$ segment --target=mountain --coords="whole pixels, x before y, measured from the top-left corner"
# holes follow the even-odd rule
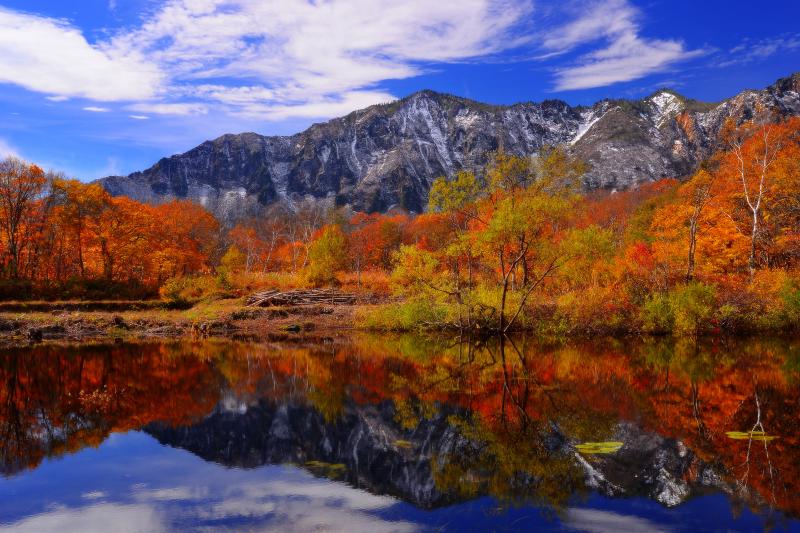
[[[586,188],[624,189],[665,177],[686,177],[719,145],[719,129],[728,118],[740,123],[766,113],[776,116],[800,115],[800,72],[761,90],[748,90],[718,104],[701,103],[665,89],[641,100],[603,100],[589,107],[573,107],[559,100],[498,106],[425,90],[388,104],[377,105],[313,126],[293,136],[263,136],[255,133],[227,134],[184,153],[159,160],[152,168],[125,176],[110,176],[100,181],[109,193],[152,202],[172,198],[188,198],[203,204],[223,219],[231,220],[276,200],[294,200],[308,196],[350,205],[360,211],[384,211],[396,205],[417,213],[424,210],[432,180],[465,169],[479,169],[486,162],[487,154],[501,146],[507,151],[519,155],[535,154],[544,144],[564,144],[590,164],[591,170],[583,177]]]

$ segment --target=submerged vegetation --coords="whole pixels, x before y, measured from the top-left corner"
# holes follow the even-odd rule
[[[586,166],[561,147],[545,147],[535,157],[521,157],[497,151],[484,169],[434,181],[427,213],[415,215],[396,210],[383,214],[354,213],[345,208],[331,209],[312,201],[266,207],[261,215],[224,228],[202,207],[181,200],[154,206],[107,194],[101,187],[45,173],[37,167],[9,158],[0,167],[0,221],[2,252],[1,298],[15,299],[161,298],[178,307],[243,296],[258,290],[335,286],[351,292],[382,297],[385,303],[361,308],[355,317],[361,327],[377,329],[452,329],[498,332],[526,329],[549,335],[643,332],[695,336],[714,330],[747,331],[795,329],[800,320],[800,118],[778,123],[727,125],[723,135],[727,143],[684,183],[665,178],[629,191],[583,193],[579,185]]]

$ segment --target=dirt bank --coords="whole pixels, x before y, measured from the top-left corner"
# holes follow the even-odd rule
[[[38,305],[26,311],[10,311],[0,306],[0,344],[16,345],[55,340],[82,341],[110,339],[172,338],[206,336],[263,336],[271,334],[298,334],[312,331],[333,333],[353,329],[355,314],[366,305],[309,305],[266,307],[248,307],[243,299],[231,299],[202,304],[183,310],[176,310],[153,304],[144,308],[119,306],[121,310],[100,306],[65,305],[59,302]]]

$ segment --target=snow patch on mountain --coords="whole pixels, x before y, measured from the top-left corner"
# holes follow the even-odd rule
[[[656,125],[659,128],[669,120],[673,118],[678,114],[683,111],[684,107],[680,98],[667,91],[660,91],[648,99],[654,108],[655,114],[653,117],[653,121]]]

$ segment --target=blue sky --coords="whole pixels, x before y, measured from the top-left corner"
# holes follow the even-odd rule
[[[728,0],[561,0],[349,0],[345,1],[239,0],[0,0],[0,154],[13,154],[85,180],[144,169],[163,156],[185,151],[205,140],[230,132],[255,131],[264,134],[291,134],[313,123],[428,88],[496,104],[559,98],[573,104],[589,104],[606,97],[640,98],[665,85],[700,100],[717,101],[747,88],[759,88],[800,69],[800,0],[777,0],[759,3]]]

